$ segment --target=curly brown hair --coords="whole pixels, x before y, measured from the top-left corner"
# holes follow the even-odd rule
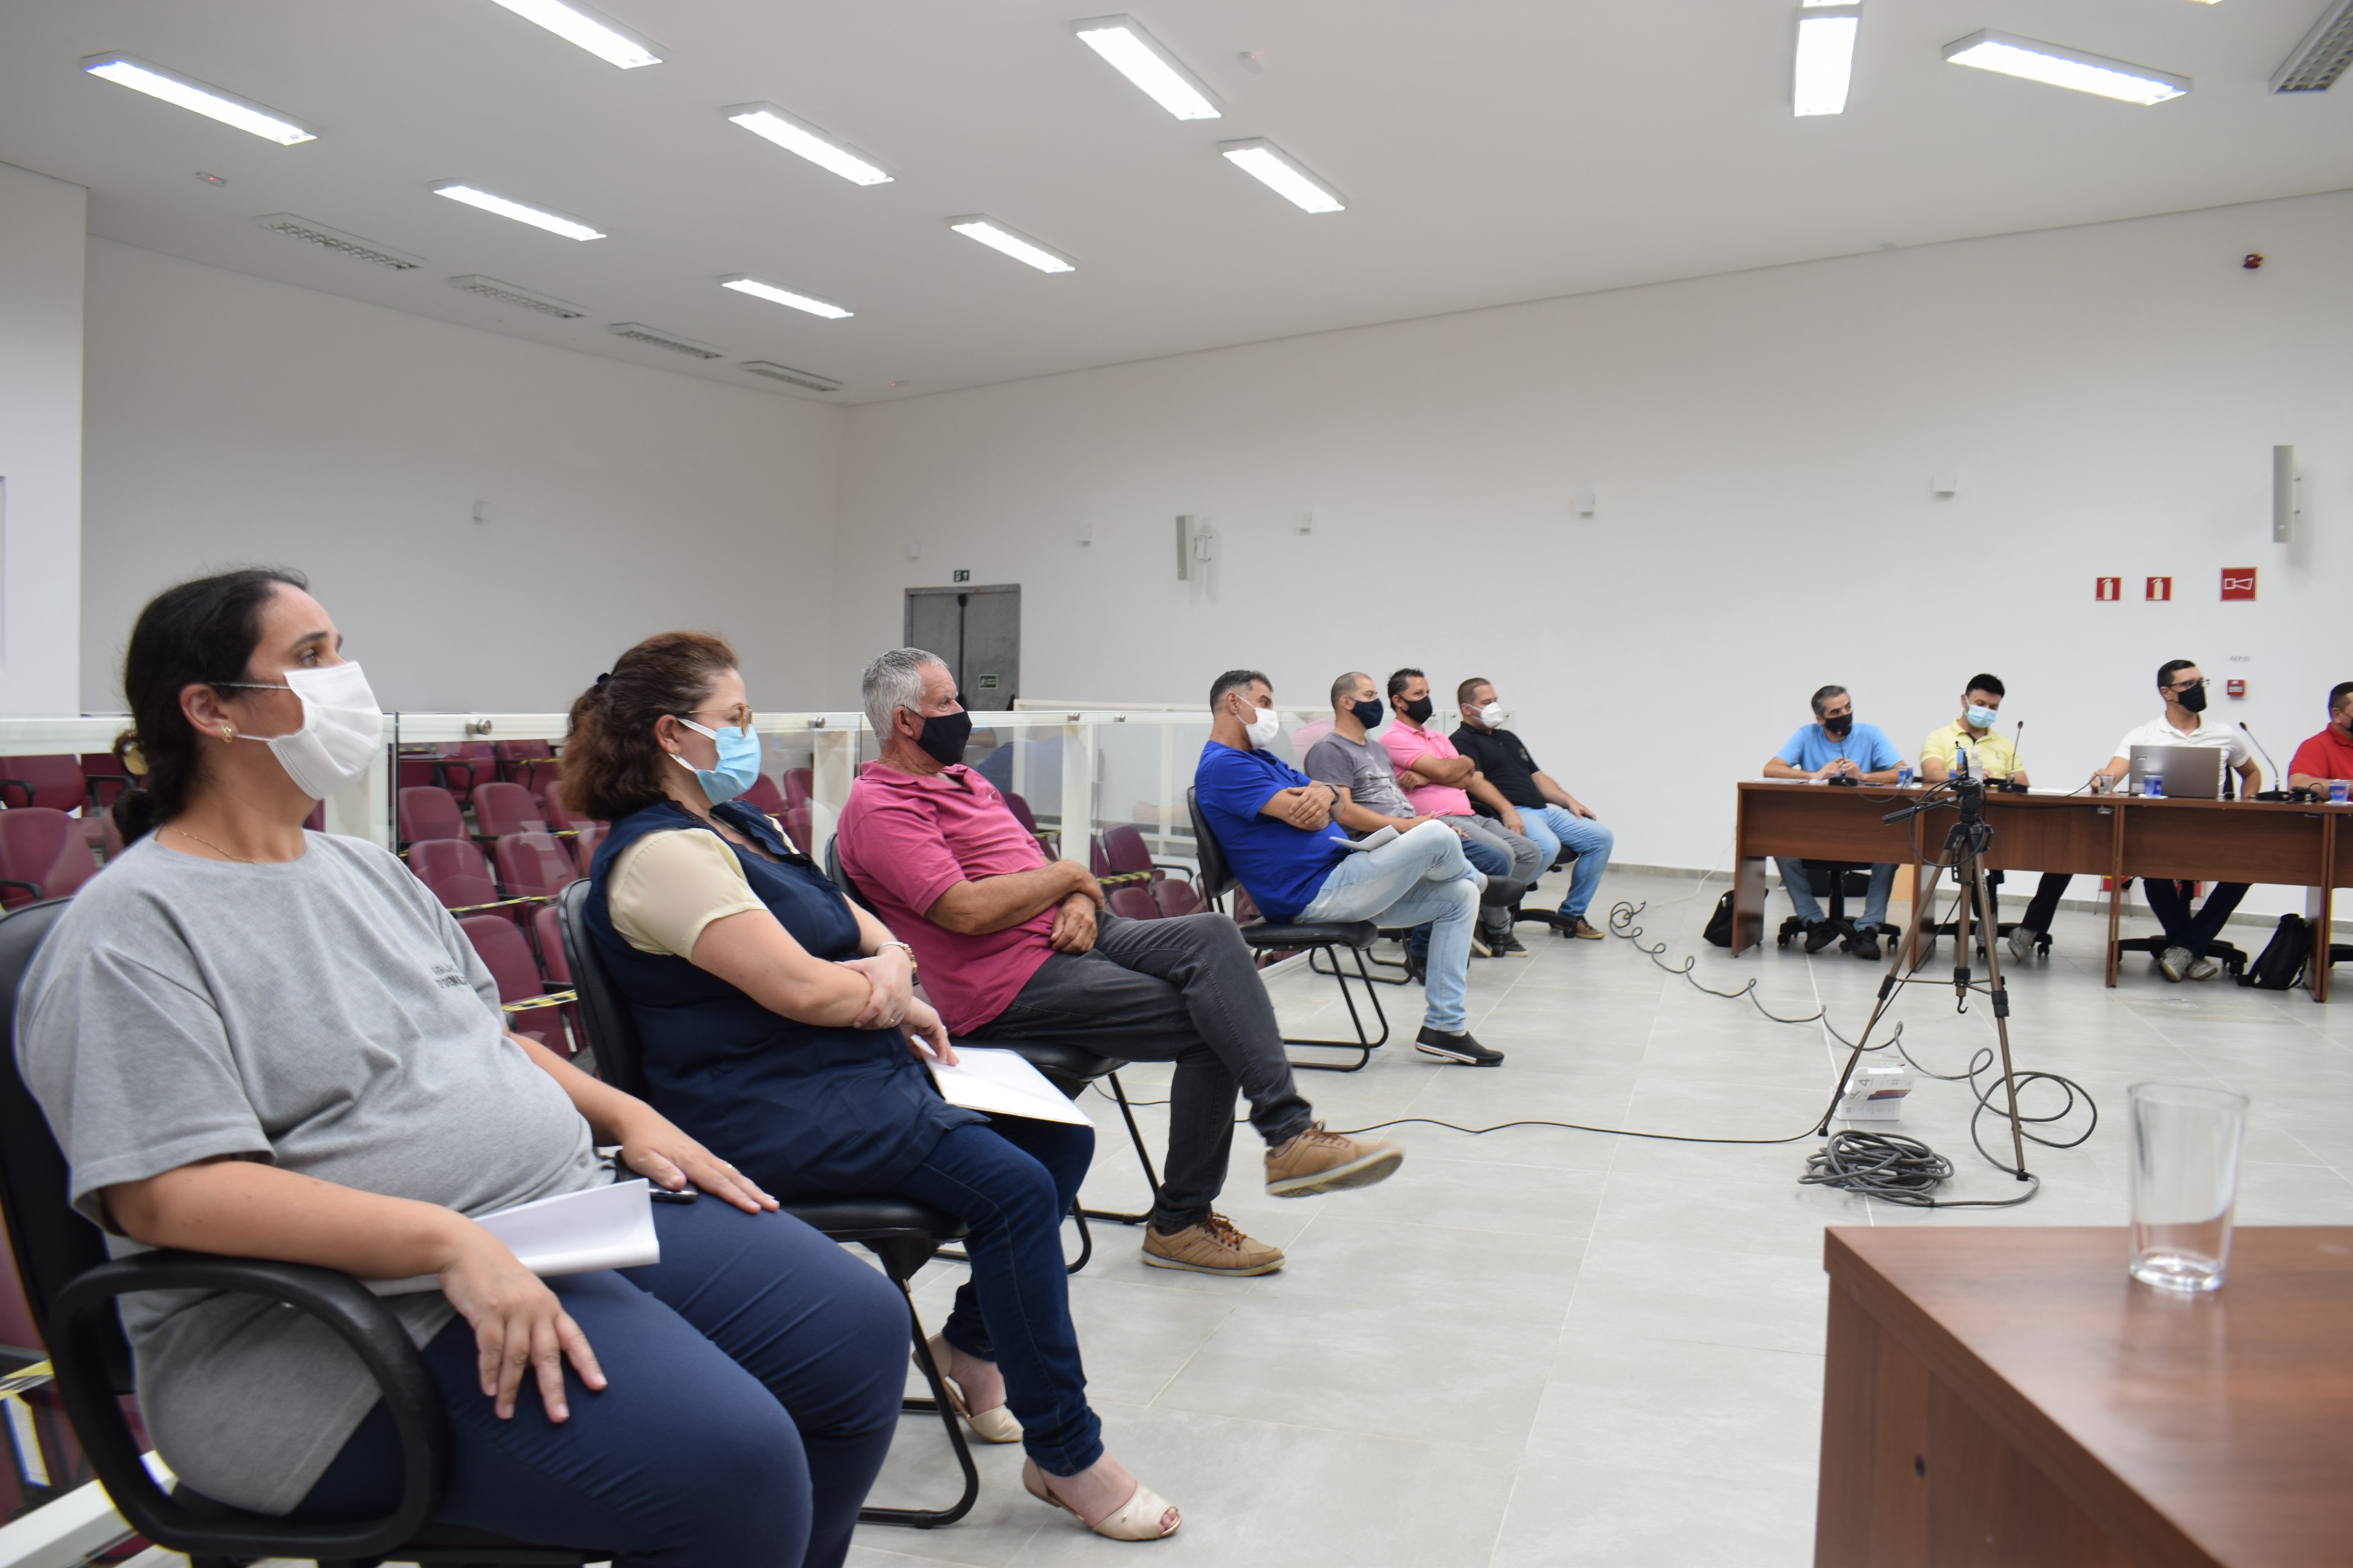
[[[563,798],[569,810],[597,820],[615,821],[666,795],[661,784],[669,760],[652,733],[660,717],[690,714],[708,698],[719,677],[738,667],[735,652],[724,640],[706,633],[671,632],[648,637],[627,651],[572,704],[563,758]]]

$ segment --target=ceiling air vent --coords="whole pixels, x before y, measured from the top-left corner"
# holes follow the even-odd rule
[[[585,308],[526,289],[481,275],[467,275],[450,278],[451,286],[496,300],[518,306],[565,320],[577,319],[588,314]]]
[[[2337,0],[2326,12],[2270,81],[2270,90],[2276,94],[2327,91],[2353,63],[2353,0]]]
[[[391,269],[411,269],[423,266],[422,259],[298,216],[283,213],[257,216],[253,221],[263,228]]]
[[[640,342],[704,360],[712,360],[723,357],[723,351],[681,335],[641,323],[621,322],[609,324],[607,330],[616,336]]]
[[[844,384],[837,380],[770,362],[742,362],[738,368],[747,373],[819,393],[839,392]]]

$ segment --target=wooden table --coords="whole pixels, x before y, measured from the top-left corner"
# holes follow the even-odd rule
[[[2328,931],[2332,887],[2353,887],[2353,832],[2339,833],[2337,821],[2348,808],[2281,803],[1989,793],[1984,810],[1995,837],[1982,863],[1989,868],[2069,872],[2109,878],[2106,984],[2116,984],[2123,881],[2133,877],[2304,886],[2308,889],[2308,913],[2322,934]],[[1906,824],[1884,825],[1881,816],[1917,798],[1922,790],[1820,785],[1777,781],[1744,781],[1737,785],[1732,952],[1736,955],[1762,941],[1766,856],[1914,865],[1916,887],[1924,886],[1928,864],[1938,860],[1957,811],[1943,806]],[[2321,962],[2306,969],[2315,1000],[2327,999],[2328,966]]]
[[[2337,1568],[2353,1558],[2353,1227],[2241,1227],[2235,1237],[2228,1284],[2214,1295],[2182,1300],[2127,1278],[2125,1229],[1937,1226],[1828,1229],[1824,1258],[1831,1282],[1815,1563],[1818,1568],[2122,1568],[2126,1565]]]

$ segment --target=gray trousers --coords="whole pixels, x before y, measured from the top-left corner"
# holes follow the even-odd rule
[[[1052,953],[1002,1013],[969,1035],[977,1041],[1037,1040],[1069,1045],[1128,1060],[1174,1062],[1167,1151],[1153,1224],[1166,1235],[1201,1222],[1221,1189],[1229,1161],[1237,1085],[1250,1101],[1251,1123],[1271,1146],[1285,1142],[1310,1125],[1312,1110],[1297,1091],[1271,1003],[1234,921],[1217,913],[1136,921],[1099,910],[1095,946],[1085,955]]]
[[[1526,837],[1508,831],[1496,819],[1475,816],[1448,816],[1444,821],[1463,832],[1466,837],[1484,843],[1511,860],[1509,876],[1524,883],[1534,883],[1545,868],[1545,856],[1537,844]],[[1482,931],[1492,934],[1508,931],[1513,924],[1513,910],[1503,906],[1485,906],[1481,910]]]

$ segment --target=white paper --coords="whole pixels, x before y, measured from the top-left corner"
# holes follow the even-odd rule
[[[598,1269],[634,1268],[659,1262],[659,1245],[652,1222],[649,1182],[639,1179],[550,1196],[484,1216],[477,1222],[505,1244],[525,1268],[543,1278]],[[438,1289],[438,1276],[426,1275],[399,1279],[365,1281],[368,1289],[379,1296],[416,1293]]]
[[[1362,839],[1345,842],[1344,847],[1347,850],[1360,852],[1378,848],[1400,837],[1398,830],[1392,825],[1386,825]]]
[[[926,1063],[944,1098],[951,1104],[992,1115],[1001,1115],[1087,1126],[1090,1120],[1029,1061],[1011,1049],[957,1046],[958,1063],[949,1067],[932,1060]]]

